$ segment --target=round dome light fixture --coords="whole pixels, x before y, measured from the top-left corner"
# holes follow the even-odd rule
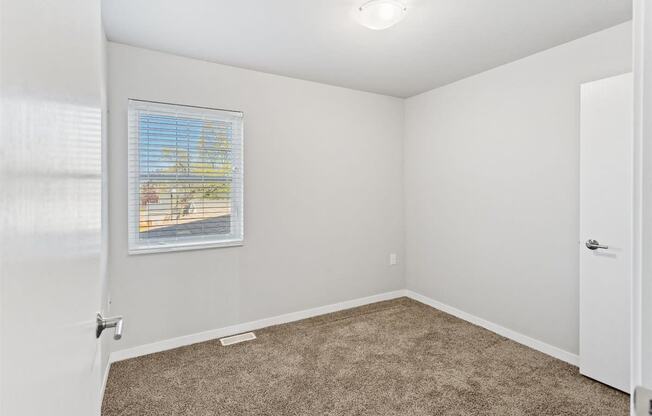
[[[388,28],[400,22],[405,16],[407,9],[405,4],[398,0],[371,0],[361,5],[358,9],[358,15],[360,23],[366,27],[375,30],[380,30]]]

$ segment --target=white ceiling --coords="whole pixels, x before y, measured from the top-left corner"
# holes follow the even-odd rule
[[[113,41],[255,70],[401,97],[408,97],[631,19],[631,0],[406,0],[408,11],[406,18],[396,26],[382,31],[374,31],[359,25],[353,17],[355,7],[361,0],[103,0],[102,12],[108,38]]]

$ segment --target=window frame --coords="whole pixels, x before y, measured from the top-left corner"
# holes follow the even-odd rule
[[[128,215],[128,254],[132,255],[194,250],[244,246],[244,113],[240,111],[164,102],[129,98],[127,105],[127,175],[128,187],[127,191]],[[140,187],[141,183],[140,156],[140,119],[142,112],[147,112],[146,106],[155,107],[167,107],[182,108],[186,116],[191,118],[195,115],[206,114],[213,112],[223,113],[234,119],[239,119],[239,151],[234,151],[233,168],[239,170],[240,187],[232,189],[230,196],[231,204],[231,209],[235,209],[238,215],[231,214],[231,233],[222,237],[218,234],[211,234],[203,236],[182,238],[156,239],[148,244],[140,240]],[[150,110],[152,114],[156,114],[155,110]],[[137,122],[133,123],[135,117]]]

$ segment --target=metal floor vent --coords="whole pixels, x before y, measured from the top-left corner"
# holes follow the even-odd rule
[[[222,346],[227,346],[239,343],[256,339],[256,335],[252,332],[248,332],[248,333],[241,334],[223,338],[220,339]]]

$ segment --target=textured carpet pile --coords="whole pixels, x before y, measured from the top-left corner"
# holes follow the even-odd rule
[[[353,415],[495,415],[499,416],[580,415],[628,416],[628,396],[580,375],[577,368],[432,308],[409,299],[402,298],[256,331],[257,340],[225,347],[215,340],[119,362],[112,365],[103,404],[103,416],[310,415],[348,416]]]

